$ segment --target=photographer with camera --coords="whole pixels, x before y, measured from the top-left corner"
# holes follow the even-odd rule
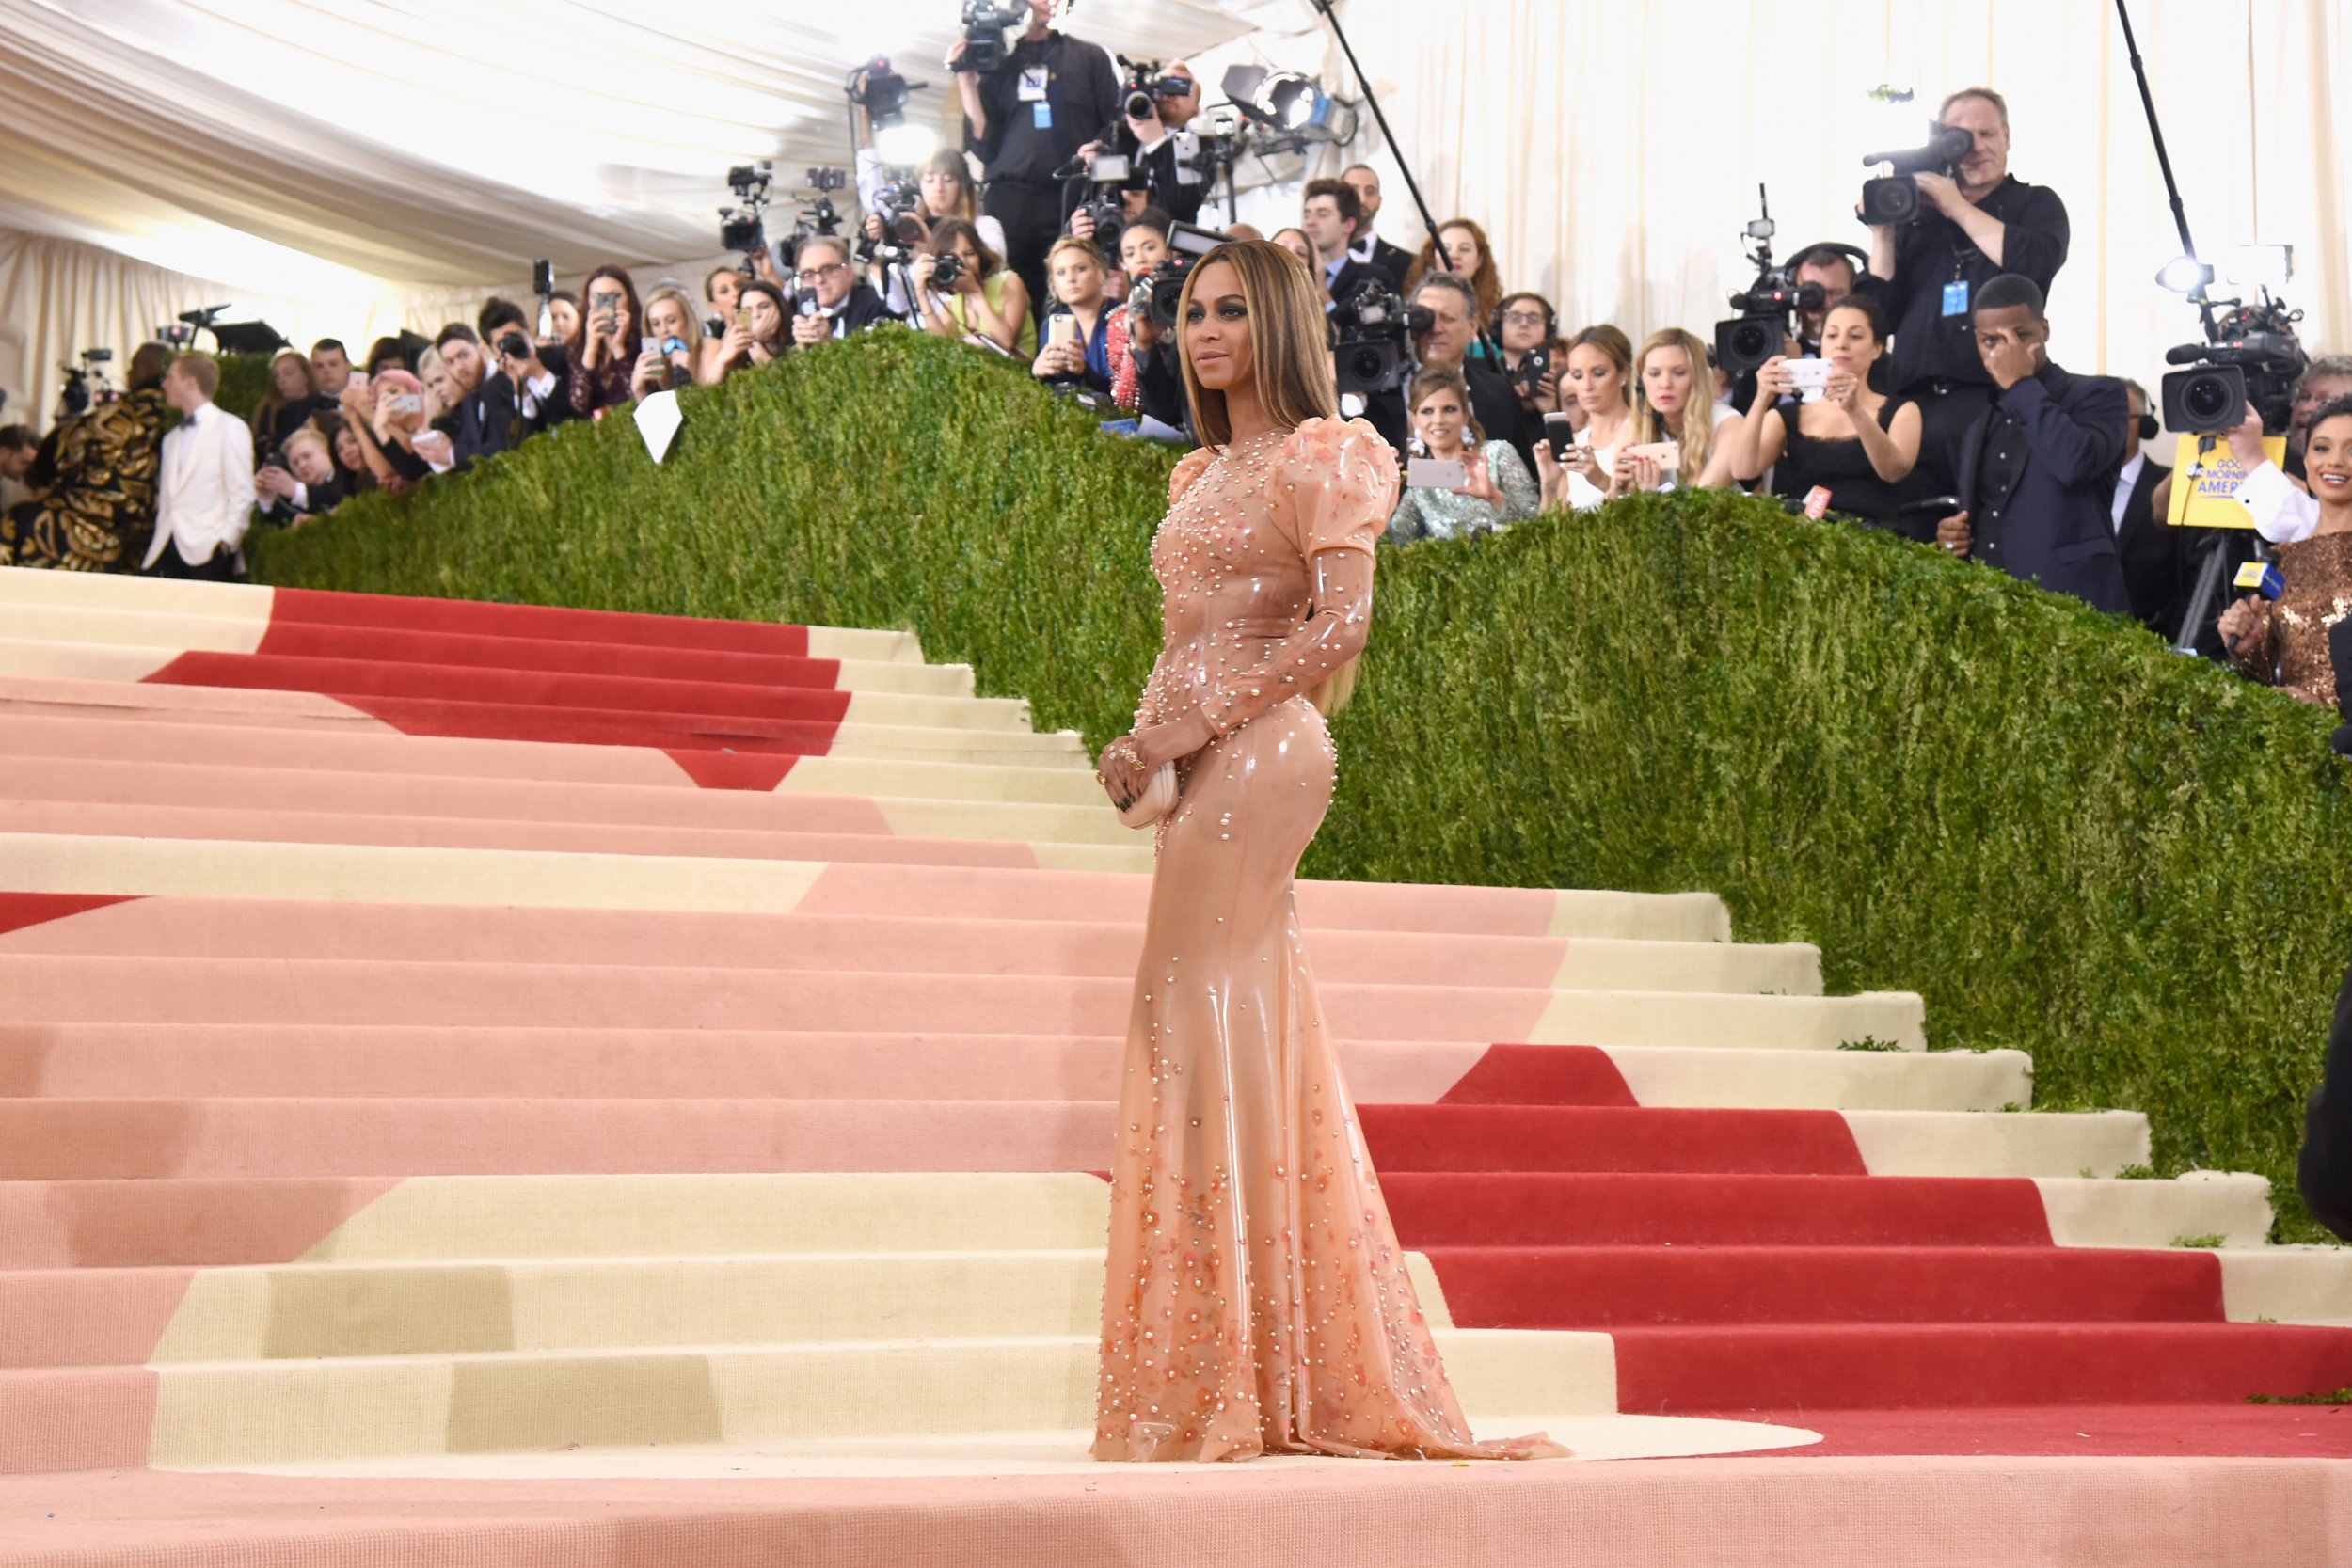
[[[496,368],[482,390],[485,401],[504,404],[514,414],[510,444],[575,418],[569,387],[570,363],[568,352],[560,341],[537,341],[522,306],[494,296],[478,314],[477,325],[485,349],[495,354]]]
[[[1478,298],[1472,285],[1458,273],[1438,271],[1422,277],[1410,301],[1430,312],[1430,325],[1415,336],[1416,360],[1422,370],[1453,368],[1465,376],[1472,415],[1488,438],[1506,442],[1530,472],[1534,467],[1534,448],[1541,433],[1541,419],[1522,403],[1512,382],[1486,362],[1470,357],[1479,320]]]
[[[1976,293],[1999,275],[2022,276],[2045,294],[2067,257],[2071,233],[2065,206],[2054,191],[2020,182],[2009,173],[2010,136],[2005,99],[1989,87],[1963,88],[1944,100],[1937,122],[1951,173],[1929,166],[1903,178],[1867,189],[1863,215],[1871,234],[1870,277],[1861,284],[1875,293],[1895,328],[1887,388],[1919,403],[1923,424],[1921,461],[1947,490],[1959,483],[1960,442],[1993,402],[1994,388],[1979,356],[1971,324]],[[1885,210],[1891,204],[1912,210],[1900,220]]]
[[[582,289],[585,301],[578,369],[571,377],[570,395],[576,415],[597,418],[607,409],[630,404],[632,373],[639,353],[638,332],[644,316],[632,279],[625,269],[609,263],[592,272]]]
[[[1158,209],[1178,222],[1194,223],[1210,191],[1212,171],[1206,166],[1200,137],[1187,128],[1200,108],[1200,86],[1190,66],[1179,60],[1155,77],[1147,64],[1135,67],[1123,87],[1120,123],[1111,150],[1129,159],[1130,174],[1123,189],[1130,214],[1146,207]],[[1086,153],[1090,168],[1094,153],[1090,148]]]
[[[967,220],[948,217],[934,227],[929,245],[911,263],[910,274],[915,288],[924,327],[935,335],[960,340],[977,335],[1027,361],[1038,356],[1034,318],[1025,285],[981,240],[977,227]]]
[[[818,234],[803,239],[796,253],[793,295],[795,314],[791,325],[791,345],[800,348],[841,338],[882,321],[895,319],[881,294],[855,275],[849,243],[834,235]]]
[[[511,388],[501,395],[493,394],[488,367],[478,334],[459,322],[443,326],[435,345],[451,382],[448,431],[453,447],[455,471],[467,471],[475,461],[508,449],[521,436]]]
[[[1821,355],[1814,369],[1826,365],[1826,377],[1799,397],[1788,356],[1776,356],[1757,370],[1757,393],[1744,418],[1727,422],[1719,433],[1735,480],[1751,483],[1770,468],[1779,496],[1801,498],[1824,488],[1836,512],[1888,531],[1902,531],[1905,505],[1933,496],[1916,468],[1921,426],[1918,409],[1910,400],[1879,392],[1870,386],[1871,373],[1886,351],[1888,330],[1877,301],[1863,294],[1844,299],[1823,314]]]
[[[1859,267],[1853,257],[1835,245],[1822,244],[1802,252],[1788,265],[1789,277],[1802,295],[1808,286],[1820,289],[1821,304],[1818,309],[1798,309],[1796,315],[1797,329],[1790,357],[1821,356],[1823,333],[1829,312],[1853,293],[1859,280]]]
[[[1536,416],[1562,411],[1560,382],[1565,346],[1556,337],[1556,311],[1541,294],[1524,292],[1505,296],[1488,327],[1501,349],[1502,368],[1518,392],[1521,402]]]
[[[1061,232],[1064,214],[1057,175],[1078,155],[1079,150],[1121,118],[1120,81],[1105,50],[1054,29],[1057,0],[1026,0],[1026,24],[1009,50],[985,36],[993,24],[1000,34],[1007,9],[993,0],[966,0],[966,34],[949,51],[966,123],[966,146],[983,164],[984,211],[1003,225],[1007,261],[1037,301],[1047,299],[1046,258]]]
[[[172,356],[163,344],[148,342],[132,356],[123,397],[69,421],[51,433],[53,478],[39,497],[0,516],[0,565],[88,571],[130,571],[137,565],[154,527],[163,421],[167,404],[162,384]]]
[[[2111,502],[2125,442],[2129,401],[2121,380],[2068,373],[2048,359],[2049,325],[2040,287],[2026,277],[2001,274],[1976,290],[1971,310],[1982,364],[1995,389],[1992,404],[1963,440],[1958,479],[1962,511],[1939,523],[1935,539],[1947,549],[2118,615],[2130,614],[2130,601],[2115,541]]]

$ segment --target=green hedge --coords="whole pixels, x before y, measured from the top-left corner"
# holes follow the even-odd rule
[[[1339,721],[1340,796],[1304,869],[1321,877],[1722,892],[1744,940],[1818,942],[1831,988],[1921,990],[1936,1047],[2030,1050],[2041,1108],[2133,1107],[2153,1117],[2159,1168],[2251,1168],[2273,1178],[2287,1237],[2316,1236],[2292,1190],[2301,1098],[2315,1078],[2335,988],[2352,946],[2352,819],[2327,716],[2168,651],[2140,630],[1924,548],[1725,493],[1638,499],[1479,541],[1384,552],[1374,639],[1357,702]],[[257,541],[258,573],[275,582],[918,630],[931,657],[972,661],[985,691],[1028,696],[1044,725],[1080,728],[1096,744],[1123,730],[1158,641],[1146,553],[1171,453],[1097,435],[1089,415],[1029,388],[1017,370],[940,341],[898,334],[820,350],[685,399],[689,421],[667,466],[655,468],[625,420],[565,430],[402,501],[365,497],[323,526]]]

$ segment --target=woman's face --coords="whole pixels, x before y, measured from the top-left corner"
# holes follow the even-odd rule
[[[1824,322],[1821,338],[1821,356],[1838,369],[1865,374],[1881,356],[1882,350],[1872,334],[1868,318],[1859,309],[1838,308],[1831,309]]]
[[[1280,230],[1273,236],[1273,242],[1288,249],[1309,267],[1311,274],[1314,270],[1314,258],[1311,245],[1302,230],[1293,228]]]
[[[1442,388],[1428,394],[1413,410],[1414,428],[1433,453],[1445,455],[1459,450],[1466,427],[1467,415],[1459,394],[1451,388]]]
[[[1122,268],[1133,277],[1139,278],[1168,258],[1168,249],[1165,237],[1156,230],[1136,224],[1122,230],[1120,245]]]
[[[310,395],[307,362],[294,355],[284,355],[275,360],[272,369],[274,386],[280,398],[291,402]]]
[[[742,278],[740,274],[730,268],[714,275],[711,280],[710,302],[716,313],[731,317],[739,305],[741,296],[740,288]]]
[[[577,307],[570,301],[559,299],[550,302],[550,317],[556,335],[568,341],[580,334],[580,315]]]
[[[337,430],[334,439],[334,451],[337,463],[346,471],[357,472],[364,467],[364,457],[358,436],[348,425]]]
[[[426,390],[445,409],[454,408],[460,399],[444,364],[437,363],[420,372],[420,377]]]
[[[1220,391],[1252,383],[1254,365],[1249,315],[1237,270],[1230,262],[1219,261],[1194,274],[1192,298],[1184,322],[1184,353],[1195,377],[1204,388]]]
[[[1611,412],[1623,406],[1627,396],[1625,374],[1616,362],[1598,347],[1581,343],[1572,349],[1567,358],[1566,374],[1568,385],[1581,407],[1589,415]]]
[[[919,178],[919,192],[927,214],[933,219],[955,215],[961,201],[963,184],[951,170],[941,168],[926,168]]]
[[[1518,355],[1545,341],[1547,318],[1543,309],[1533,300],[1520,299],[1506,303],[1502,313],[1502,346],[1507,351]]]
[[[656,301],[647,307],[648,336],[666,341],[673,337],[685,341],[688,336],[688,325],[685,309],[675,297],[665,297]]]
[[[2326,505],[2352,504],[2352,416],[2338,415],[2314,423],[2309,433],[2306,452],[2306,469],[2314,496]]]
[[[1653,350],[1642,360],[1641,382],[1645,398],[1661,415],[1677,415],[1693,402],[1692,374],[1688,352],[1679,346],[1664,346]]]
[[[784,326],[784,317],[782,311],[773,300],[763,293],[752,293],[742,296],[740,308],[748,312],[751,335],[756,341],[767,342],[776,338]]]
[[[958,233],[951,242],[950,249],[961,260],[963,275],[977,280],[980,278],[982,272],[982,259],[977,248],[968,237]]]
[[[1452,226],[1440,230],[1440,236],[1453,267],[1466,280],[1475,280],[1479,261],[1477,239],[1467,227]]]
[[[1052,259],[1051,277],[1056,298],[1074,308],[1092,308],[1102,301],[1104,278],[1104,271],[1094,258],[1082,250],[1073,247],[1062,250]]]

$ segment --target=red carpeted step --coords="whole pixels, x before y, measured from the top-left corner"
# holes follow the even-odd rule
[[[2051,1244],[2046,1213],[2039,1189],[2031,1180],[1687,1173],[1399,1171],[1380,1178],[1400,1238],[1409,1247],[1537,1245],[1630,1246],[1779,1245],[1874,1247],[1887,1244],[2017,1246]]]
[[[1362,1125],[1379,1171],[1694,1171],[1862,1176],[1867,1173],[1844,1117],[1829,1111],[1443,1105],[1359,1107]]]
[[[532,671],[832,689],[838,684],[839,660],[703,649],[555,639],[546,636],[485,635],[312,623],[272,624],[254,653],[306,659],[355,660],[516,671]]]
[[[1603,1247],[1427,1247],[1456,1323],[1470,1327],[1597,1329],[1682,1323],[2137,1321],[2222,1322],[2224,1317],[2220,1261],[2208,1251],[2099,1248],[1918,1246],[1833,1247],[1662,1245]]]
[[[746,715],[693,712],[654,713],[614,708],[534,705],[428,697],[388,696],[344,691],[321,691],[324,695],[410,736],[681,750],[777,757],[788,772],[790,757],[827,754],[839,729],[838,720],[761,719]]]
[[[808,657],[808,627],[801,626],[552,607],[282,588],[273,594],[271,625],[301,623],[420,630],[467,635],[546,638],[647,646],[720,650],[793,657]]]
[[[129,901],[129,895],[0,892],[0,935]]]
[[[837,723],[848,712],[850,692],[808,688],[750,687],[721,682],[376,662],[371,660],[192,652],[183,654],[147,678],[151,683],[294,690],[360,698],[400,697],[502,703],[540,707],[590,708],[661,714],[723,714],[763,719]]]
[[[2218,1402],[2234,1403],[2259,1394],[2290,1396],[2352,1387],[2352,1329],[2281,1324],[2070,1323],[1937,1324],[1778,1324],[1732,1327],[1643,1327],[1613,1330],[1620,1411],[1647,1414],[1778,1409]]]
[[[1599,1048],[1581,1046],[1496,1044],[1440,1101],[1448,1105],[1479,1104],[1635,1106],[1637,1101],[1613,1058]]]

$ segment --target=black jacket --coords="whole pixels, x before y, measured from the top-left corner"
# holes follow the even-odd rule
[[[2000,263],[1984,256],[1955,223],[1931,209],[1921,221],[1900,227],[1896,236],[1894,277],[1882,279],[1866,275],[1855,286],[1877,296],[1894,329],[1894,341],[1887,367],[1887,389],[1901,393],[1935,378],[1989,385],[1973,336],[1967,306],[1985,283],[2005,273],[2026,276],[2046,293],[2068,254],[2070,227],[2065,206],[2054,191],[2008,177],[1978,206],[2005,224]],[[1958,310],[1947,313],[1946,285],[1966,283],[1966,301],[1954,296]]]
[[[2171,470],[2149,458],[2136,477],[2116,538],[2132,615],[2169,641],[2176,637],[2192,582],[2181,531],[2170,527],[2153,512],[2153,492]]]
[[[2129,418],[2125,384],[2110,377],[2072,375],[2053,364],[1995,395],[1994,409],[1973,425],[1962,443],[1958,478],[1960,499],[1979,539],[1993,532],[1993,519],[1978,515],[1979,459],[1994,417],[2004,409],[2017,416],[2027,450],[2022,471],[1997,522],[2000,559],[1991,562],[2012,576],[2084,600],[2101,610],[2126,615],[2132,610],[2111,522],[2111,504]]]
[[[1370,264],[1387,277],[1391,288],[1401,293],[1413,261],[1412,253],[1402,247],[1392,245],[1375,234]]]
[[[882,295],[866,282],[857,282],[834,313],[832,337],[838,338],[846,337],[881,322],[896,319]],[[787,325],[787,341],[790,343],[790,326]]]
[[[1049,188],[1055,173],[1085,145],[1121,122],[1121,82],[1108,54],[1100,46],[1057,31],[1041,43],[1019,40],[1007,51],[1001,67],[978,78],[979,94],[989,121],[986,135],[976,135],[966,120],[966,149],[982,160],[986,181],[1007,180],[1038,188]],[[1037,126],[1035,105],[1019,98],[1022,71],[1037,68],[1048,71],[1046,103],[1051,126]]]

